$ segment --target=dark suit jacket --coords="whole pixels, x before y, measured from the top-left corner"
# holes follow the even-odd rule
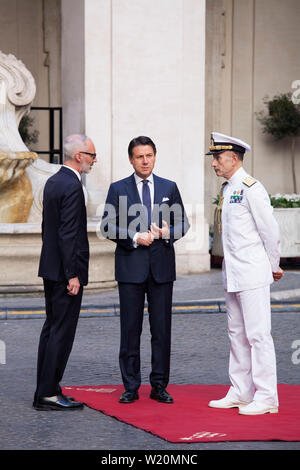
[[[176,277],[175,262],[174,242],[187,232],[189,225],[180,194],[175,182],[153,175],[154,187],[154,207],[151,218],[162,228],[162,219],[166,220],[170,229],[170,240],[156,239],[149,247],[139,246],[135,248],[133,244],[134,233],[147,231],[147,216],[143,212],[140,199],[133,173],[131,176],[111,184],[108,193],[103,217],[101,225],[101,230],[103,235],[117,244],[115,252],[115,279],[120,282],[139,283],[146,281],[150,270],[156,282],[162,283],[174,281]],[[171,206],[174,210],[170,211]]]
[[[73,171],[65,167],[61,167],[59,171],[47,180],[44,190],[43,205],[42,238],[42,248],[38,275],[46,279],[56,281],[64,281],[74,277],[78,276],[81,284],[86,285],[88,281],[89,247],[87,235],[87,221],[84,195],[81,183]]]

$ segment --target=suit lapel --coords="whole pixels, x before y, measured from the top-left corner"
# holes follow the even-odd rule
[[[140,198],[136,183],[134,176],[134,174],[133,174],[127,179],[126,184],[127,184],[128,204],[128,208],[129,210],[130,206],[138,204],[138,205],[142,205],[143,203],[141,199]],[[145,213],[142,210],[138,212],[140,212],[140,216],[142,219],[145,226],[149,225],[148,224],[148,221]],[[137,218],[139,215],[139,213],[137,213]]]
[[[134,176],[134,174],[133,174],[126,180],[128,197],[129,198],[128,205],[135,204],[142,204],[142,202],[140,199],[136,184]]]
[[[163,195],[163,184],[161,184],[160,178],[153,174],[154,190],[154,204],[155,204],[159,205],[162,201]]]

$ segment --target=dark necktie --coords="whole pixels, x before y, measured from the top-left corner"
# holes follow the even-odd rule
[[[143,189],[142,193],[143,201],[143,205],[146,207],[148,215],[148,229],[150,229],[151,223],[151,201],[149,185],[148,186],[149,181],[147,180],[143,180]]]

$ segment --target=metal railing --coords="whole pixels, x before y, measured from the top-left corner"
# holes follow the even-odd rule
[[[44,111],[48,111],[49,115],[49,150],[32,150],[38,154],[48,154],[50,163],[63,164],[63,147],[62,143],[63,137],[62,107],[31,107],[31,110]],[[57,111],[59,116],[58,131],[59,132],[58,141],[59,145],[58,148],[55,148],[55,142],[57,141],[55,133],[56,132],[55,119],[55,114]]]

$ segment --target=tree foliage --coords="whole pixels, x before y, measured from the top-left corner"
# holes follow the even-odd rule
[[[291,98],[291,92],[274,96],[274,98],[270,100],[266,96],[264,99],[264,103],[267,107],[267,114],[263,111],[257,114],[257,118],[261,123],[263,127],[263,133],[271,134],[277,141],[286,137],[299,136],[300,134],[300,105],[294,104]]]
[[[288,138],[290,139],[290,145],[291,165],[293,185],[293,193],[297,193],[296,167],[295,162],[295,149],[296,139],[300,134],[300,105],[293,102],[291,93],[283,93],[275,96],[270,101],[268,97],[264,97],[264,102],[267,107],[267,113],[263,111],[257,113],[257,118],[263,126],[263,132],[270,134],[277,140]]]

